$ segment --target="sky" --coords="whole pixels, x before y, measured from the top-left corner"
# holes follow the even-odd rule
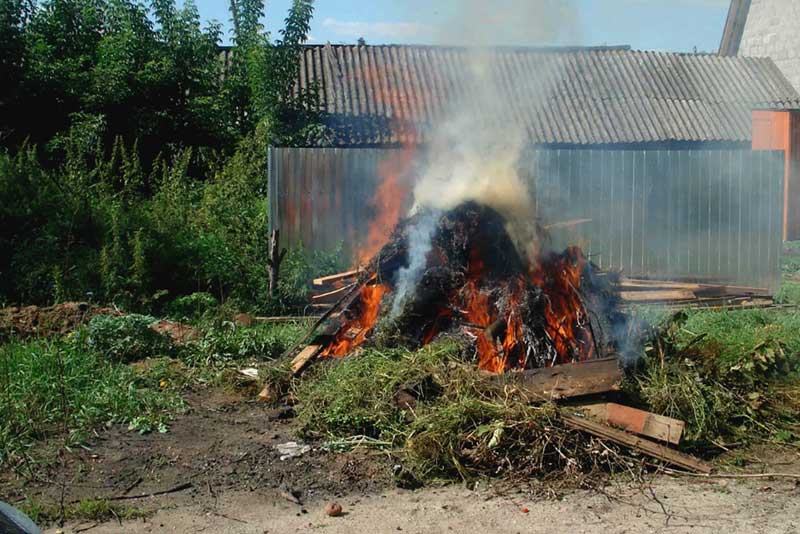
[[[491,36],[492,44],[505,45],[592,45],[630,45],[633,49],[668,51],[717,51],[724,26],[730,0],[399,0],[317,0],[309,41],[315,43],[355,43],[360,36],[370,44],[462,44],[473,28]],[[227,0],[195,0],[204,19],[214,19],[224,24],[227,36],[230,26]],[[266,26],[275,36],[282,25],[291,0],[267,0]],[[525,31],[525,27],[535,27],[540,20],[552,20],[552,17],[537,17],[536,9],[542,4],[556,5],[564,27],[549,31]],[[492,11],[465,16],[465,12],[487,9],[487,3]],[[453,36],[452,27],[460,27],[459,36]]]

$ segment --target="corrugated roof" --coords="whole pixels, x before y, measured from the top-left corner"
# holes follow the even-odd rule
[[[476,68],[474,52],[464,48],[421,46],[356,46],[331,44],[306,46],[303,51],[298,85],[308,87],[315,83],[340,145],[374,145],[424,142],[434,125],[449,113],[455,103],[490,124],[516,124],[524,129],[531,143],[599,144],[680,141],[725,141],[746,142],[751,139],[751,110],[755,108],[800,109],[800,96],[769,58],[724,57],[716,55],[632,51],[627,49],[545,49],[495,48],[485,53]],[[484,97],[484,83],[493,87],[492,99]],[[473,77],[474,68],[484,69],[483,76]]]

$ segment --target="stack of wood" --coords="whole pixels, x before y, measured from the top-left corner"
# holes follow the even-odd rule
[[[317,311],[323,312],[328,310],[353,288],[358,284],[359,276],[363,271],[358,269],[348,271],[314,279],[312,283],[313,288],[311,294],[311,307]]]
[[[620,281],[621,299],[628,304],[655,304],[664,305],[675,308],[696,308],[719,309],[731,307],[748,308],[763,308],[776,306],[768,289],[764,288],[688,282],[624,278]]]

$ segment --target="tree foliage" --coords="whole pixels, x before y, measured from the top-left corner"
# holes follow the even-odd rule
[[[265,13],[263,0],[230,0],[236,49],[230,72],[224,72],[220,54],[221,26],[215,22],[204,25],[193,0],[177,5],[176,0],[151,0],[148,6],[134,0],[4,0],[0,6],[0,42],[4,48],[0,64],[4,81],[0,96],[0,138],[5,146],[13,149],[26,140],[45,146],[88,117],[102,119],[104,145],[108,146],[119,136],[131,145],[136,140],[143,160],[148,164],[160,154],[175,153],[184,147],[193,147],[195,158],[211,150],[228,152],[261,121],[270,127],[262,131],[276,142],[295,142],[318,116],[311,92],[297,94],[293,91],[299,48],[306,38],[313,9],[312,0],[295,0],[279,39],[272,43],[260,22]]]
[[[268,144],[305,144],[324,135],[315,88],[298,92],[294,86],[301,50],[313,11],[312,0],[295,0],[276,41],[263,28],[264,0],[230,0],[234,45],[231,62],[225,69],[220,52],[221,30],[218,23],[203,24],[193,0],[150,0],[147,5],[135,0],[0,0],[0,66],[3,82],[0,86],[0,301],[41,303],[87,297],[145,310],[158,308],[165,300],[203,290],[222,300],[229,298],[276,309],[303,298],[309,266],[303,254],[290,254],[280,303],[267,301],[265,261],[268,220],[266,157]]]

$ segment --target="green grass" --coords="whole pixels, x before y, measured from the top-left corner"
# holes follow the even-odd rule
[[[31,452],[36,443],[58,435],[58,443],[71,447],[84,441],[92,431],[110,423],[125,424],[133,432],[167,432],[170,418],[184,407],[180,393],[187,387],[197,383],[229,385],[225,377],[241,378],[234,370],[255,365],[262,371],[262,381],[275,385],[279,392],[285,392],[289,381],[287,370],[271,363],[302,335],[308,326],[304,323],[260,324],[246,329],[225,321],[211,322],[202,327],[203,336],[195,342],[182,347],[175,347],[165,342],[165,338],[146,328],[153,318],[126,316],[99,320],[67,336],[32,340],[13,339],[0,346],[0,405],[4,409],[0,421],[0,465]]]
[[[257,367],[276,359],[295,343],[307,330],[309,325],[304,321],[293,323],[263,324],[258,323],[251,327],[240,327],[229,321],[215,321],[201,327],[203,334],[201,338],[179,350],[179,357],[193,373],[205,381],[212,381],[220,376],[225,370],[244,365]]]
[[[0,347],[0,404],[3,408],[3,416],[0,420],[0,464],[28,451],[37,441],[66,431],[66,446],[76,445],[85,439],[92,430],[107,423],[123,423],[138,431],[165,430],[170,415],[181,408],[182,403],[177,392],[168,388],[153,387],[152,382],[157,379],[139,373],[131,367],[111,361],[102,354],[90,348],[83,333],[79,332],[65,338],[24,341],[14,340]]]
[[[36,500],[29,499],[18,507],[35,523],[41,525],[49,524],[61,519],[67,520],[104,522],[114,519],[127,520],[147,517],[147,513],[140,508],[113,503],[106,500],[92,499],[84,499],[76,503],[64,505],[63,515],[60,506],[53,504],[45,504]]]

